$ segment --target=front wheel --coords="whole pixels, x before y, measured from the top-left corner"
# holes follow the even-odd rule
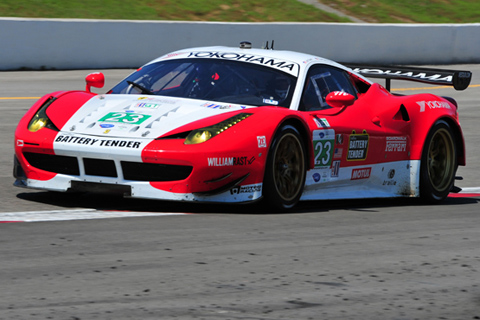
[[[268,205],[282,211],[292,208],[299,200],[302,194],[305,182],[306,166],[305,147],[301,140],[301,135],[295,127],[289,125],[285,125],[279,129],[272,142],[267,160],[264,183],[263,194]]]
[[[441,120],[436,122],[430,131],[426,139],[421,161],[420,192],[421,198],[427,202],[432,203],[438,202],[446,198],[453,187],[455,175],[457,168],[457,155],[456,146],[454,142],[454,135],[450,126],[447,122]]]

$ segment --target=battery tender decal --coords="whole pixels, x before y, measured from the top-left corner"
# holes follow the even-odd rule
[[[332,161],[334,148],[335,138],[335,133],[334,129],[327,129],[323,130],[313,130],[313,137],[314,161],[314,168],[330,168]]]
[[[369,136],[365,130],[364,130],[362,134],[355,134],[355,130],[349,137],[349,141],[347,159],[349,161],[354,161],[365,160],[367,156],[369,141]]]

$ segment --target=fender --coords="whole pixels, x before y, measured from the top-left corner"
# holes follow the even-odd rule
[[[421,94],[408,97],[404,104],[410,116],[411,126],[411,134],[412,140],[411,159],[421,159],[424,142],[430,130],[434,123],[441,119],[445,119],[451,125],[452,129],[456,135],[457,142],[463,142],[459,144],[458,157],[458,165],[465,165],[465,149],[463,141],[463,135],[458,119],[457,109],[456,105],[449,100],[430,94]]]

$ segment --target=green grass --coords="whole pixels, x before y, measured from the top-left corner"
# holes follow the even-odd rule
[[[349,20],[319,10],[312,6],[304,4],[296,0],[145,0],[141,1],[128,0],[0,0],[0,17],[60,18],[115,19],[142,20],[180,20],[203,21],[258,22],[271,22],[275,21],[296,22],[345,22]],[[325,0],[321,2],[350,15],[368,22],[393,23],[469,23],[480,22],[480,1],[475,0]]]
[[[354,16],[367,22],[392,23],[474,23],[480,22],[480,1],[476,0],[404,0],[400,1],[394,0],[324,0],[321,2],[349,15]]]
[[[312,6],[293,0],[151,0],[138,1],[134,0],[1,0],[0,7],[0,16],[9,17],[54,18],[118,19],[141,20],[174,20],[209,21],[254,22],[290,21],[317,22],[344,22],[349,20],[317,10]]]

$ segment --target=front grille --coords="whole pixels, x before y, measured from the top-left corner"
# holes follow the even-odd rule
[[[185,180],[191,173],[194,167],[190,166],[172,165],[148,163],[121,161],[121,167],[123,174],[124,180],[141,181],[168,181]],[[76,157],[53,155],[25,152],[24,155],[29,164],[36,168],[55,173],[79,176],[80,174],[79,164]],[[110,160],[90,158],[84,158],[83,163],[86,175],[117,178],[118,176],[114,160]]]
[[[117,171],[113,160],[97,159],[88,158],[84,158],[83,161],[85,170],[85,174],[89,175],[109,177],[117,177]]]
[[[78,161],[76,157],[64,156],[36,153],[24,152],[24,155],[28,163],[34,167],[47,171],[57,173],[72,175],[80,175]]]
[[[161,164],[146,163],[130,162],[122,161],[121,164],[124,177],[126,180],[145,181],[169,181],[182,180],[187,178],[193,170],[192,166],[169,165]]]

